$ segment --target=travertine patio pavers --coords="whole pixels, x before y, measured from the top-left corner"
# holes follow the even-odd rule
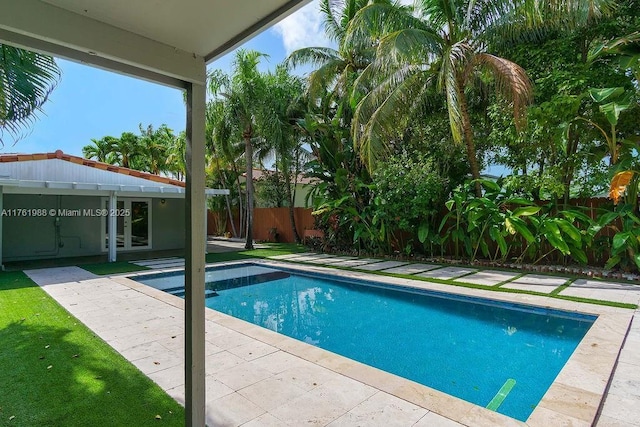
[[[393,261],[384,261],[380,262],[367,264],[356,267],[361,270],[376,271],[383,270],[389,268],[398,267],[406,264],[405,262]]]
[[[441,267],[440,265],[419,263],[413,263],[415,264],[410,264],[402,266],[382,270],[387,273],[399,274],[412,275],[426,271],[433,270]]]
[[[608,301],[613,301],[623,303],[638,304],[640,301],[640,284],[618,283],[603,280],[587,279],[577,279],[568,287],[560,292],[561,295],[573,296],[592,299]]]
[[[438,269],[432,270],[422,273],[417,274],[416,276],[428,278],[434,278],[444,280],[451,279],[466,275],[472,273],[477,272],[477,269],[469,268],[464,268],[451,266]]]
[[[520,274],[509,272],[490,270],[479,271],[479,272],[455,279],[457,281],[479,285],[488,286],[493,286],[505,281],[513,279]]]
[[[537,274],[526,274],[500,286],[502,288],[530,291],[538,292],[548,294],[550,293],[567,282],[568,278],[550,276]]]

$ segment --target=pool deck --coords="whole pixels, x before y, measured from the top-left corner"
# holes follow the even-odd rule
[[[640,426],[640,322],[632,310],[554,299],[538,295],[497,292],[370,274],[365,271],[381,270],[424,277],[445,277],[482,286],[530,290],[545,293],[566,285],[567,278],[467,269],[420,264],[386,263],[371,259],[361,265],[350,258],[318,257],[313,254],[302,254],[278,260],[256,262],[265,265],[276,265],[287,260],[286,266],[431,290],[594,314],[599,316],[526,423],[518,421],[416,383],[215,311],[206,308],[206,385],[207,419],[209,425],[277,426],[286,425],[373,426],[573,426]],[[184,404],[184,303],[182,299],[141,284],[124,276],[95,276],[77,266],[24,271],[40,286],[70,312],[180,402]],[[576,280],[560,293],[638,304],[640,297],[637,288],[627,284]],[[168,270],[180,263],[165,259],[150,267]],[[321,264],[349,267],[363,271],[328,269]]]

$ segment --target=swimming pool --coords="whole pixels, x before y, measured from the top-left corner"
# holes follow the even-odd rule
[[[523,421],[529,416],[593,322],[595,317],[475,298],[387,286],[360,280],[346,280],[335,276],[301,273],[296,270],[244,264],[222,269],[218,268],[207,271],[207,306],[214,309],[423,384]],[[139,276],[136,280],[178,295],[182,292],[183,273]]]

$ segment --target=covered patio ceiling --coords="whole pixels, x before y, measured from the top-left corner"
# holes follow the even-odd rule
[[[198,65],[201,60],[208,63],[228,52],[310,1],[305,0],[76,0],[0,0],[0,42],[86,63],[182,88],[180,81],[203,83],[205,76]]]
[[[204,342],[205,308],[204,304],[205,244],[205,163],[206,65],[304,5],[311,0],[0,0],[0,44],[6,44],[79,62],[186,90],[186,205],[185,292],[185,368],[186,426],[205,426],[205,359]]]

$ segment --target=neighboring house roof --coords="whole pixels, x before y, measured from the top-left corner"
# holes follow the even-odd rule
[[[267,174],[275,172],[268,170],[257,169],[253,168],[253,180],[258,181],[264,178]],[[297,184],[311,184],[317,181],[316,179],[307,177],[302,174],[298,174],[297,179]],[[242,176],[246,178],[246,173],[243,173]]]
[[[7,187],[5,192],[37,192],[43,189],[58,190],[78,190],[87,192],[105,192],[116,191],[120,193],[140,193],[169,195],[174,194],[181,198],[185,191],[185,182],[166,177],[100,162],[64,153],[59,150],[53,153],[25,154],[8,154],[0,155],[0,185]],[[228,190],[220,190],[206,189],[206,193],[210,195],[221,194],[228,194]]]

